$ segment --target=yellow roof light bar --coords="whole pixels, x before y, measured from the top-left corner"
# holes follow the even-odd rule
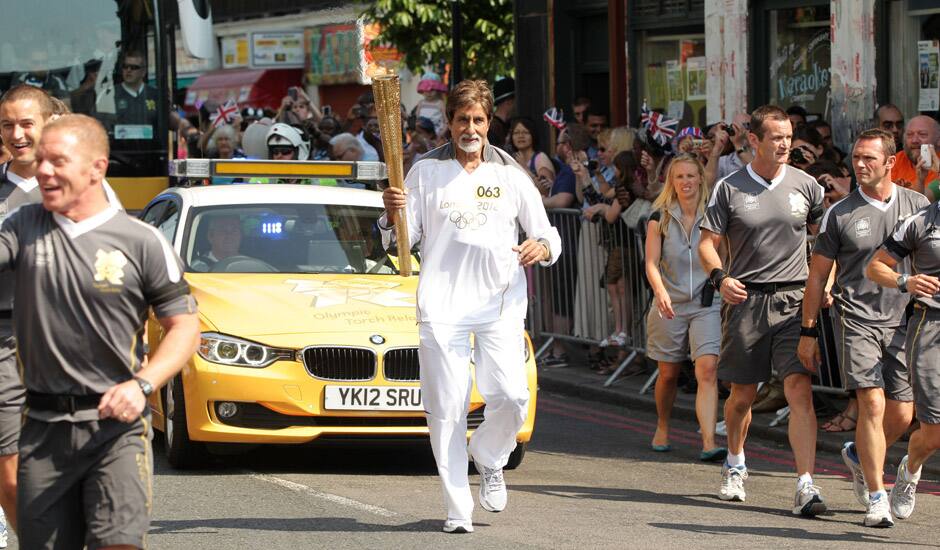
[[[362,161],[358,162],[324,161],[281,161],[238,159],[185,159],[187,160],[172,160],[169,171],[171,176],[186,178],[238,177],[247,178],[287,177],[294,178],[324,178],[347,179],[357,181],[379,181],[387,178],[386,166],[381,162]]]

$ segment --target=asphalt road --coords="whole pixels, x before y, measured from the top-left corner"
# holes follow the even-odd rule
[[[508,510],[495,515],[476,508],[474,535],[450,535],[439,532],[444,516],[442,497],[428,447],[267,447],[244,455],[224,457],[209,471],[176,472],[162,459],[162,443],[155,443],[156,464],[154,517],[149,539],[150,547],[159,549],[278,548],[533,548],[781,548],[814,546],[855,548],[893,545],[938,547],[936,519],[940,514],[940,483],[922,479],[916,514],[892,529],[879,530],[862,527],[863,510],[855,501],[838,455],[820,455],[816,479],[832,511],[816,519],[802,519],[789,514],[795,488],[788,450],[772,443],[753,440],[747,449],[750,475],[747,503],[724,504],[715,497],[719,480],[719,466],[697,462],[699,445],[693,424],[676,423],[672,440],[674,450],[666,455],[646,450],[655,424],[652,414],[541,393],[535,438],[520,469],[506,473],[510,489]],[[470,478],[475,490],[479,478]]]

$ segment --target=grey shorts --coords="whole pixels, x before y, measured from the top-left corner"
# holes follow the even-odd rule
[[[22,422],[22,410],[25,398],[25,389],[22,384],[17,365],[16,354],[16,341],[8,321],[3,320],[0,325],[0,456],[17,454],[19,435]]]
[[[725,302],[722,306],[722,336],[718,375],[721,380],[739,384],[755,384],[768,381],[774,371],[781,380],[792,374],[811,374],[802,365],[797,356],[803,289],[798,289],[767,294],[748,289],[748,297],[742,304],[732,305]]]
[[[906,326],[894,327],[873,326],[837,314],[834,323],[836,350],[842,374],[844,389],[849,390],[879,387],[884,389],[886,398],[897,401],[909,402],[915,400],[910,383],[904,349],[906,334]]]
[[[90,549],[115,545],[131,545],[143,549],[150,522],[152,495],[151,474],[150,417],[144,417],[130,425],[111,420],[84,422],[47,422],[26,418],[21,434],[18,479],[18,495],[19,538],[22,548],[81,548],[84,544]]]
[[[917,419],[926,424],[940,424],[940,311],[927,310],[921,307],[915,307],[913,315],[908,323],[908,332],[906,345],[908,364],[910,370],[914,396],[914,403]]]
[[[647,318],[647,357],[652,360],[675,363],[685,361],[691,357],[693,361],[705,355],[718,355],[720,350],[721,334],[721,323],[720,302],[716,301],[714,305],[706,308],[695,302],[672,304],[676,316],[672,319],[661,318],[655,306],[650,309]]]

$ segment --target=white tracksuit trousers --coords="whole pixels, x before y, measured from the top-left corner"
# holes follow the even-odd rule
[[[474,503],[469,484],[468,467],[468,450],[478,464],[491,468],[503,468],[516,444],[516,435],[526,420],[529,398],[524,359],[524,324],[522,318],[470,325],[451,325],[425,322],[419,323],[421,378],[422,398],[427,417],[432,448],[442,482],[449,520],[471,520]],[[467,416],[472,386],[470,367],[471,353],[470,334],[475,336],[473,355],[477,388],[485,402],[484,421],[467,443]]]

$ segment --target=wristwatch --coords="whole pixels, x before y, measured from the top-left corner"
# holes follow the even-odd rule
[[[897,279],[897,286],[899,291],[903,293],[907,293],[908,291],[907,285],[909,278],[909,274],[900,274]]]
[[[818,338],[819,334],[818,331],[818,327],[814,326],[812,327],[800,326],[800,336],[802,337],[804,336],[814,338]]]
[[[144,379],[136,376],[132,378],[138,383],[144,396],[148,397],[152,394],[154,389],[151,383]]]

